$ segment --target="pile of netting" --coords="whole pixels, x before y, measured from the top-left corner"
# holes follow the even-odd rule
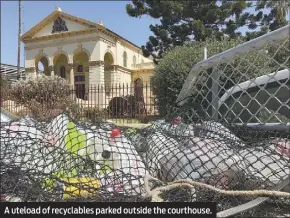
[[[154,122],[151,126],[141,129],[118,127],[111,123],[92,124],[76,122],[64,113],[46,122],[40,122],[28,117],[8,122],[1,122],[1,201],[129,201],[148,201],[217,202],[217,211],[223,211],[238,206],[261,197],[269,197],[270,201],[280,202],[290,208],[289,168],[290,158],[290,139],[289,132],[255,130],[249,127],[228,125],[211,120],[201,120],[175,115]]]

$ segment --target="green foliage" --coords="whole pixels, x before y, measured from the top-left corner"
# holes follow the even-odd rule
[[[126,98],[122,97],[114,97],[110,100],[108,109],[109,109],[110,116],[116,118],[121,117],[128,113],[128,100]]]
[[[277,25],[278,26],[282,24],[287,20],[287,16],[289,15],[290,5],[290,1],[288,0],[274,0],[276,1],[270,0],[258,0],[257,3],[256,10],[260,10],[266,8],[270,9],[270,13],[266,16],[263,17],[263,21],[265,21],[269,23],[272,21],[274,21],[270,27],[271,30],[277,29]],[[274,20],[272,19],[275,18]]]
[[[7,78],[1,75],[0,78],[0,90],[1,88],[0,96],[0,100],[1,102],[0,103],[2,107],[2,102],[6,100],[7,100],[8,94],[9,94],[10,86],[10,85],[7,79],[5,79]]]
[[[209,40],[199,43],[193,43],[177,47],[165,53],[164,57],[160,61],[160,63],[156,66],[152,81],[154,94],[156,95],[158,108],[161,115],[165,115],[175,103],[178,95],[182,88],[183,84],[189,73],[193,65],[203,60],[203,50],[206,45],[209,57],[234,47],[242,43],[242,39],[236,39],[225,40],[221,41]],[[277,67],[274,60],[269,60],[256,52],[262,52],[260,51],[251,51],[244,57],[233,57],[233,62],[218,65],[214,70],[222,71],[224,75],[219,79],[221,80],[220,85],[228,89],[236,83],[240,83],[251,78],[271,72],[273,66]],[[191,104],[200,105],[203,97],[207,95],[208,89],[204,88],[208,78],[208,74],[203,74],[203,76],[198,78],[198,79],[191,94],[195,96],[195,99],[200,99],[200,101],[191,102]],[[241,72],[246,74],[246,76],[242,76]],[[221,96],[225,90],[221,90]]]
[[[1,88],[5,87],[8,83],[7,79],[3,76],[1,74],[0,79],[0,86]]]
[[[134,95],[128,95],[124,97],[115,97],[110,100],[108,109],[109,107],[110,116],[116,118],[128,117],[133,118],[140,118],[145,123],[144,116],[146,117],[146,110],[144,101],[143,97],[138,96]]]
[[[73,105],[72,93],[69,84],[63,79],[57,76],[53,77],[42,75],[35,76],[28,76],[25,80],[21,80],[16,82],[11,85],[11,91],[10,91],[14,101],[19,104],[24,106],[30,110],[32,114],[31,115],[38,119],[44,120],[57,115],[62,112],[70,112],[70,109],[76,108]]]
[[[249,26],[250,27],[254,25],[257,25],[261,27],[261,31],[247,32],[245,38],[247,41],[257,37],[258,37],[271,31],[275,30],[288,24],[289,23],[289,19],[290,1],[288,0],[258,0],[255,5],[255,10],[257,14],[256,18],[252,17],[250,17],[250,21]],[[288,17],[288,22],[287,20]],[[258,23],[256,22],[259,21]]]
[[[141,0],[134,0],[126,6],[127,14],[132,17],[140,17],[144,15],[148,15],[153,18],[160,20],[160,24],[152,25],[149,27],[154,36],[150,36],[148,42],[142,48],[144,56],[152,55],[156,63],[163,57],[164,52],[173,47],[182,45],[188,42],[197,41],[204,41],[209,38],[213,38],[220,40],[225,33],[231,38],[236,38],[242,35],[240,31],[240,27],[247,27],[250,31],[246,33],[246,39],[249,40],[285,25],[286,23],[286,15],[285,8],[289,7],[289,1],[285,0],[275,1],[270,1],[260,0],[256,2],[243,0],[235,1],[228,1],[224,0],[220,1],[213,0],[209,1],[202,0],[192,1],[163,1]],[[264,10],[267,6],[270,10],[270,12]],[[248,10],[250,7],[256,10]],[[286,2],[282,4],[276,2]],[[261,30],[256,29],[261,26]]]

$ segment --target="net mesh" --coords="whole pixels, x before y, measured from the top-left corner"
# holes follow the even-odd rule
[[[182,105],[172,107],[168,116],[154,122],[148,127],[141,129],[118,127],[111,123],[104,122],[93,124],[80,122],[63,113],[45,122],[37,121],[30,117],[1,123],[1,201],[177,201],[188,202],[201,201],[205,202],[212,201],[217,202],[217,211],[223,211],[238,206],[265,195],[266,194],[251,194],[250,190],[276,190],[284,181],[283,194],[268,199],[267,205],[280,204],[278,213],[259,208],[239,215],[269,216],[289,214],[290,198],[289,171],[290,161],[290,134],[286,124],[289,120],[289,61],[289,34],[275,41],[266,38],[260,47],[254,49],[255,55],[247,58],[248,52],[235,52],[230,59],[219,59],[194,72],[195,81],[190,74],[178,99],[188,101]],[[248,191],[248,194],[227,194],[219,190],[238,191]],[[193,181],[199,183],[192,186],[174,182],[181,180]],[[266,60],[267,65],[263,69],[257,60]],[[269,79],[252,80],[262,75],[268,75]],[[249,85],[240,85],[248,80],[253,82]],[[274,121],[276,125],[264,125]],[[212,189],[200,184],[208,184]],[[251,123],[261,124],[253,127]],[[157,198],[155,190],[159,190]],[[243,65],[244,72],[239,67]]]
[[[144,177],[148,174],[159,180],[149,184],[151,189],[164,186],[170,182],[183,179],[187,179],[211,185],[224,190],[247,190],[266,189],[271,190],[282,181],[289,178],[290,138],[288,132],[274,131],[254,130],[248,127],[234,126],[227,126],[215,121],[205,121],[201,124],[186,124],[181,118],[157,121],[151,126],[140,130],[129,128],[117,128],[113,124],[105,123],[95,126],[74,121],[65,114],[61,114],[49,122],[39,122],[27,117],[22,119],[1,124],[1,192],[7,200],[22,201],[151,201],[146,190]],[[178,187],[163,192],[159,195],[163,201],[212,201],[219,202],[218,209],[223,210],[245,203],[257,196],[228,196],[211,191],[203,187]]]

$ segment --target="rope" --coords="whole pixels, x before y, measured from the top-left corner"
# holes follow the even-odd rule
[[[151,197],[151,201],[154,202],[163,202],[163,199],[159,196],[162,192],[177,188],[193,188],[196,186],[214,191],[214,192],[225,195],[238,196],[253,196],[258,197],[256,196],[273,197],[279,197],[290,198],[290,193],[286,192],[270,190],[244,190],[240,191],[232,190],[225,190],[214,187],[214,186],[199,182],[187,180],[179,180],[172,182],[169,183],[164,186],[158,187],[154,189],[150,189],[149,184],[150,180],[161,181],[147,174],[144,178],[144,183],[146,192],[148,197]]]

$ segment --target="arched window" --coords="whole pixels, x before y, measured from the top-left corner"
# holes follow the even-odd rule
[[[78,65],[77,72],[83,72],[83,65]]]
[[[63,78],[67,77],[66,76],[66,71],[64,66],[63,65],[60,69],[60,76]]]
[[[126,67],[127,67],[127,54],[124,50],[123,57],[123,66]]]
[[[134,54],[133,59],[133,65],[136,65],[136,56]]]

